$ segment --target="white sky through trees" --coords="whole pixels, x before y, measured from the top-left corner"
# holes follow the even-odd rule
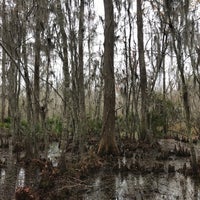
[[[99,15],[103,17],[104,19],[104,9],[103,0],[94,0],[94,3],[95,9],[97,13],[97,15]]]

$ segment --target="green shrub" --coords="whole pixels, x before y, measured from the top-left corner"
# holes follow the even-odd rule
[[[49,130],[58,134],[61,134],[62,130],[62,123],[61,119],[57,117],[52,117],[54,118],[48,118],[47,121],[47,127]]]
[[[61,134],[62,132],[62,124],[61,120],[57,118],[55,121],[54,126],[54,131],[57,133]]]
[[[29,127],[28,126],[28,122],[25,120],[21,120],[21,126],[25,128]]]
[[[87,122],[88,133],[95,134],[96,134],[100,135],[102,127],[102,121],[99,119],[100,120],[89,118]]]
[[[10,127],[11,119],[9,118],[5,118],[3,122],[0,122],[0,126],[1,128],[5,128],[9,129]]]
[[[174,118],[177,114],[177,109],[176,109],[174,104],[171,100],[166,98],[164,101],[162,95],[158,94],[155,94],[153,97],[153,104],[151,104],[151,108],[148,114],[148,117],[149,125],[152,130],[155,134],[163,132],[163,127],[166,126],[166,127],[168,126],[170,121],[174,121],[175,120]]]
[[[10,127],[10,123],[4,123],[4,128],[5,128],[9,129]]]
[[[11,119],[12,118],[8,117],[4,119],[4,123],[10,124],[11,123]]]

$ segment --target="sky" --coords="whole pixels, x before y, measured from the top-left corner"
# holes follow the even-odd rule
[[[98,15],[102,16],[104,19],[104,11],[103,0],[94,0],[94,3],[95,9]]]

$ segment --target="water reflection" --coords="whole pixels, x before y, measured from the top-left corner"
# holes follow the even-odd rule
[[[89,200],[93,199],[98,200],[105,200],[109,199],[122,200],[136,199],[138,200],[142,199],[147,200],[163,200],[161,199],[173,200],[177,199],[182,200],[200,200],[200,183],[189,177],[186,177],[178,173],[171,174],[162,174],[156,175],[152,173],[142,175],[138,175],[129,173],[124,173],[118,174],[110,172],[110,173],[101,172],[90,179],[88,185],[88,189],[85,193],[81,199]],[[37,180],[36,180],[39,176],[37,171],[29,170],[16,166],[12,161],[13,159],[10,155],[8,164],[6,168],[0,170],[0,199],[9,199],[8,194],[12,196],[16,187],[22,187],[26,185],[30,185],[33,186],[38,184]],[[51,143],[48,153],[48,157],[53,163],[55,167],[57,164],[57,159],[60,155],[60,151],[57,143]],[[176,162],[176,169],[182,167],[186,160],[182,159],[183,160],[174,160],[167,162],[167,165],[170,164],[174,165]],[[120,163],[124,164],[126,161],[125,156]]]
[[[24,187],[25,183],[25,169],[24,168],[20,168],[18,176],[17,175],[16,187]]]
[[[115,178],[115,182],[116,190],[115,188],[116,193],[115,196],[121,199],[124,195],[126,193],[128,193],[128,185],[126,180],[121,177],[121,175],[120,175]]]
[[[175,175],[159,175],[159,176],[151,174],[142,175],[138,175],[128,174],[124,175],[120,174],[116,175],[108,175],[103,178],[101,177],[96,178],[90,190],[84,195],[83,199],[98,199],[102,200],[111,199],[122,200],[127,199],[134,199],[141,200],[139,199],[152,200],[158,200],[162,199],[173,200],[180,199],[178,200],[200,199],[200,193],[199,184],[189,177],[185,177],[178,173],[173,174]]]
[[[58,142],[55,142],[51,144],[50,145],[48,153],[48,157],[52,162],[52,163],[55,168],[58,164],[58,159],[56,158],[60,157],[60,155],[61,151],[60,151]]]
[[[84,195],[83,199],[88,200],[94,199],[98,200],[99,199],[103,200],[103,199],[107,200],[108,199],[110,200],[115,199],[115,194],[116,190],[115,183],[115,177],[113,176],[108,175],[104,175],[101,177],[97,177],[94,181],[94,183],[92,189],[93,192],[88,191],[88,194]]]
[[[0,180],[0,184],[4,184],[5,182],[6,173],[5,169],[1,169],[1,175]]]

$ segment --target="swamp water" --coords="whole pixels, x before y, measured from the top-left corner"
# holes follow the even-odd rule
[[[77,199],[90,200],[127,200],[131,199],[138,200],[160,200],[164,199],[169,200],[200,200],[200,182],[189,177],[184,176],[178,172],[167,174],[169,173],[161,173],[156,175],[152,173],[144,174],[133,174],[128,172],[120,173],[104,172],[102,171],[92,176],[87,180],[86,184],[86,188],[81,195],[78,196]],[[12,149],[0,149],[1,160],[6,158],[8,163],[6,168],[0,168],[0,200],[14,200],[14,194],[16,187],[22,187],[27,185],[32,186],[37,184],[39,176],[38,171],[29,171],[15,164],[16,162],[13,158]],[[57,143],[52,143],[50,147],[48,152],[48,156],[52,161],[54,166],[58,165],[57,164],[57,157],[59,157],[60,153]],[[174,164],[176,169],[182,167],[184,163],[190,160],[179,159],[168,161],[167,160],[166,164]],[[197,153],[200,149],[200,146],[198,144],[196,147]],[[170,145],[164,144],[168,147]],[[68,199],[66,196],[66,200]]]
[[[39,180],[39,171],[37,170],[25,170],[25,168],[21,167],[20,166],[16,164],[16,159],[13,153],[12,152],[12,147],[8,149],[0,149],[0,155],[1,161],[5,159],[7,160],[7,167],[5,168],[0,168],[0,200],[13,200],[14,198],[15,189],[18,187],[31,186],[33,186],[37,184]],[[57,165],[57,159],[60,155],[60,151],[58,147],[58,143],[52,143],[49,148],[48,154],[48,158],[52,161],[54,167]]]
[[[114,200],[146,200],[198,200],[200,199],[200,185],[189,177],[185,177],[179,173],[175,173],[170,175],[166,175],[162,174],[158,175],[149,174],[143,175],[135,175],[128,173],[130,174],[124,174],[101,176],[95,179],[90,189],[83,197],[83,199],[91,200],[96,199],[105,200],[109,199]]]

